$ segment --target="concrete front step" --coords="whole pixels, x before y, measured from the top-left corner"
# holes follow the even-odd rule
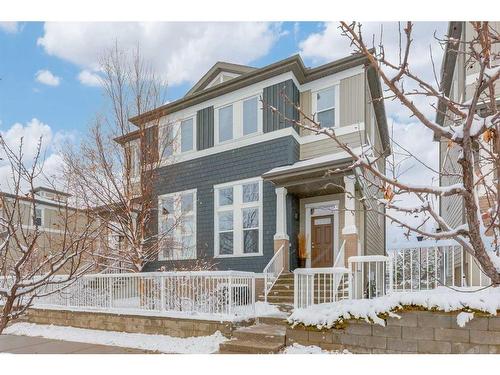
[[[224,354],[272,354],[279,353],[285,346],[285,344],[270,342],[251,341],[247,340],[243,341],[238,339],[233,339],[220,344],[219,353]]]
[[[247,327],[242,327],[233,332],[233,339],[220,344],[219,351],[220,353],[259,354],[265,354],[278,353],[285,345],[286,326],[279,324],[264,324],[260,323],[255,325]]]

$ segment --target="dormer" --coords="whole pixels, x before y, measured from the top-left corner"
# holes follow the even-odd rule
[[[256,68],[248,66],[224,62],[217,62],[187,93],[185,97],[191,96],[195,93],[211,88],[247,73],[249,73],[256,70]]]

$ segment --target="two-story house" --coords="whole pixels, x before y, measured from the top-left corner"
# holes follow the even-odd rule
[[[383,99],[380,81],[376,71],[369,67],[364,56],[353,55],[313,68],[306,68],[300,56],[296,55],[260,68],[217,62],[182,98],[129,120],[134,124],[148,126],[150,142],[174,141],[167,147],[152,145],[155,150],[163,150],[154,189],[158,202],[157,219],[153,224],[155,232],[167,230],[175,215],[183,216],[183,224],[172,232],[181,246],[177,248],[167,246],[159,252],[158,260],[149,264],[145,270],[170,269],[195,259],[210,259],[220,269],[262,272],[277,250],[284,249],[287,269],[297,268],[299,232],[306,239],[307,267],[332,267],[341,247],[346,255],[385,254],[385,218],[373,203],[356,199],[363,196],[362,188],[351,165],[353,160],[325,135],[317,135],[296,126],[284,118],[300,120],[299,106],[305,114],[314,114],[321,126],[334,128],[338,137],[354,149],[369,145],[385,154],[389,153],[388,131]],[[137,142],[132,132],[118,141],[126,146]],[[384,169],[384,158],[380,159],[379,168]]]
[[[472,97],[478,76],[479,66],[468,59],[465,53],[468,47],[467,43],[458,43],[454,44],[448,43],[445,50],[441,70],[441,87],[445,96],[460,104],[469,101]],[[440,181],[440,186],[446,186],[461,182],[460,176],[455,175],[461,173],[461,167],[458,162],[461,150],[459,146],[450,144],[444,139],[436,139],[439,143],[440,171],[442,175]],[[451,227],[456,227],[466,222],[463,201],[457,196],[440,197],[440,214]],[[456,41],[469,42],[473,39],[475,32],[470,22],[449,22],[448,36]],[[439,103],[435,121],[442,126],[448,126],[453,125],[452,116],[448,116],[444,103]],[[484,195],[479,197],[482,212],[485,213],[490,205]],[[500,22],[490,22],[490,26],[499,33],[500,29]],[[492,53],[500,54],[500,45],[497,43],[492,45]],[[496,84],[495,95],[498,104],[500,100],[500,87]],[[494,174],[483,172],[488,180],[494,178]]]

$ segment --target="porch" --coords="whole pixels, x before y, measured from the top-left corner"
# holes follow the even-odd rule
[[[297,162],[292,165],[275,168],[263,174],[263,179],[270,182],[275,186],[276,198],[276,231],[274,237],[274,247],[275,255],[282,251],[285,272],[301,267],[311,268],[330,267],[345,267],[349,256],[364,255],[364,209],[357,198],[361,197],[354,172],[350,167],[352,160],[349,156],[334,154]],[[300,253],[306,253],[305,264],[299,265]],[[303,238],[305,249],[300,249],[299,236]]]

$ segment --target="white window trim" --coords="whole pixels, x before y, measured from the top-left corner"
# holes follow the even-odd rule
[[[318,92],[334,87],[334,101],[335,99],[334,107],[323,110],[323,111],[334,108],[334,124],[333,128],[337,128],[340,127],[340,109],[339,111],[340,105],[340,83],[335,83],[316,89],[311,92],[312,110],[313,114],[318,114],[317,101],[317,94]]]
[[[263,134],[263,109],[260,100],[260,98],[264,92],[260,91],[242,97],[235,101],[225,103],[214,108],[214,146],[223,145],[259,135]],[[257,97],[257,131],[243,136],[243,101]],[[231,105],[233,106],[233,138],[225,141],[219,141],[219,110]]]
[[[193,221],[193,226],[194,248],[195,256],[194,258],[172,259],[168,259],[163,256],[163,250],[159,248],[158,255],[158,261],[169,260],[173,261],[178,260],[188,260],[197,259],[197,227],[196,223],[197,219],[197,189],[191,189],[189,190],[179,191],[171,193],[164,194],[158,196],[158,204],[157,227],[159,232],[162,222],[162,214],[160,209],[159,209],[162,198],[163,199],[171,197],[175,199],[175,197],[180,195],[192,193],[193,195],[193,211],[192,215],[194,220]],[[179,228],[174,228],[174,237],[178,239],[177,235],[182,236],[182,234],[179,235],[180,231]],[[177,215],[177,209],[176,212]]]
[[[218,185],[214,185],[214,258],[229,258],[248,257],[263,256],[263,181],[261,177],[253,178],[230,182]],[[243,253],[243,234],[242,211],[245,208],[259,208],[259,223],[258,227],[259,233],[258,253]],[[233,254],[219,254],[219,231],[218,212],[228,211],[233,212]],[[259,201],[256,203],[254,202],[242,203],[242,185],[256,182],[259,184]],[[219,190],[228,187],[233,187],[233,205],[229,206],[223,206],[219,208]],[[239,192],[239,198],[236,198]],[[236,186],[240,188],[235,189]]]

